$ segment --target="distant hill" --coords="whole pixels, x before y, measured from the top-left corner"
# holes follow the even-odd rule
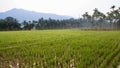
[[[48,18],[55,19],[60,19],[58,20],[64,19],[68,19],[72,17],[68,16],[65,16],[59,15],[48,13],[43,13],[32,11],[30,11],[22,9],[18,9],[14,8],[15,9],[12,9],[8,11],[0,13],[0,18],[2,18],[2,19],[7,17],[10,16],[15,18],[20,21],[27,20],[27,21],[31,20],[29,21],[33,20],[37,20],[42,17],[45,19],[50,19]]]

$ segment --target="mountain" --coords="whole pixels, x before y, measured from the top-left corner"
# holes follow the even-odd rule
[[[72,17],[68,16],[65,16],[59,15],[48,13],[43,13],[32,11],[30,11],[22,9],[18,9],[14,8],[15,9],[12,9],[8,11],[0,13],[0,18],[2,18],[2,19],[7,17],[10,16],[15,18],[20,21],[28,20],[27,21],[37,20],[42,17],[45,19],[50,19],[48,18],[55,19],[60,19],[58,20],[64,19],[68,19]]]

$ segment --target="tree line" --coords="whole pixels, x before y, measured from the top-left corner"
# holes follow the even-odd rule
[[[57,29],[72,28],[86,28],[90,29],[94,28],[105,29],[120,29],[120,7],[118,8],[117,9],[114,5],[111,7],[111,11],[110,11],[105,14],[101,12],[96,8],[92,11],[94,11],[92,15],[91,15],[87,12],[85,12],[82,16],[82,18],[76,19],[72,18],[63,20],[59,20],[51,19],[52,18],[47,19],[41,18],[36,21],[35,20],[31,21],[24,21],[21,23],[16,19],[12,17],[7,17],[4,19],[0,19],[0,30],[24,30],[39,29],[37,30],[42,29]]]

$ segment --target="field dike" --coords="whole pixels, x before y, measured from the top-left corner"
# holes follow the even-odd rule
[[[117,46],[113,53],[113,55],[112,55],[110,60],[108,64],[107,63],[108,67],[108,68],[115,67],[114,64],[115,63],[117,63],[119,59],[117,59],[117,62],[116,59],[117,58],[119,58],[120,46],[120,44],[117,44]]]
[[[117,68],[120,68],[120,64],[119,64]]]

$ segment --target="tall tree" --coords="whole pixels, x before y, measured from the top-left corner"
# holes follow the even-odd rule
[[[12,17],[6,17],[5,19],[7,26],[6,28],[9,30],[15,30],[20,29],[20,25],[16,19]]]
[[[115,6],[115,5],[111,6],[111,8],[114,12]]]

